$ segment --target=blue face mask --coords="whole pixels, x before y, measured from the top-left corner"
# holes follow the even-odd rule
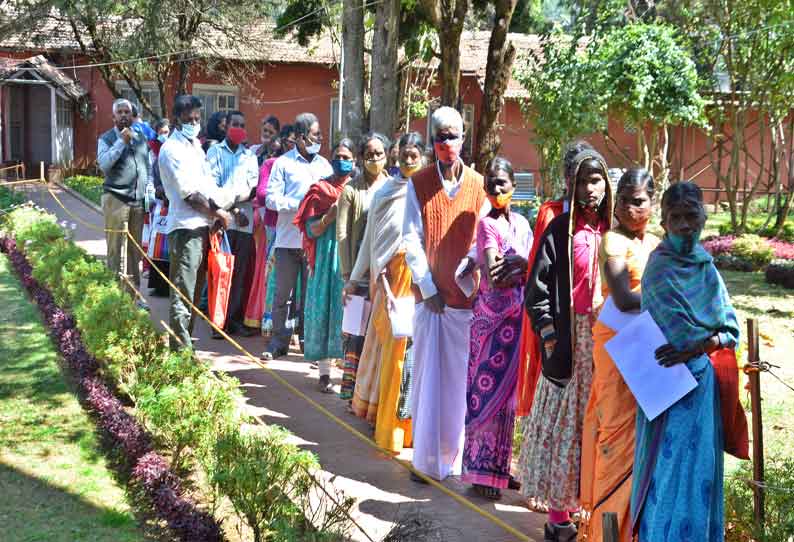
[[[348,175],[352,172],[354,165],[353,160],[335,159],[331,161],[331,165],[333,169],[335,175],[339,177],[344,177]]]
[[[163,134],[159,134],[157,137],[158,141],[161,143],[165,143],[168,137],[167,135]]]
[[[689,235],[680,235],[667,233],[666,236],[675,252],[682,255],[690,254],[696,245],[700,240],[702,230],[698,230]]]
[[[186,123],[181,126],[180,130],[185,137],[189,139],[195,139],[198,135],[200,131],[200,125],[190,123]]]

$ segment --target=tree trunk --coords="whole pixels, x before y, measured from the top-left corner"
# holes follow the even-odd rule
[[[441,82],[441,106],[459,107],[460,67],[460,40],[469,6],[469,0],[449,0],[442,2],[435,0],[423,0],[423,6],[439,37],[440,59],[439,71]]]
[[[341,132],[343,137],[349,137],[357,141],[366,130],[364,111],[365,100],[364,65],[364,0],[344,0],[342,26],[344,64],[343,73],[344,81],[343,86],[342,121]]]
[[[511,76],[512,66],[516,54],[516,50],[512,43],[507,41],[507,35],[513,13],[518,0],[496,0],[495,5],[494,25],[490,37],[485,83],[476,140],[477,155],[476,162],[479,171],[484,173],[486,164],[499,150],[501,142],[499,138],[497,120],[504,103],[504,95]]]
[[[187,94],[187,86],[189,67],[189,62],[187,59],[187,55],[190,53],[183,53],[179,58],[178,72],[178,76],[176,94],[179,95]]]
[[[372,66],[370,94],[371,98],[370,115],[370,128],[381,132],[391,138],[395,134],[397,126],[399,88],[400,84],[398,60],[400,8],[400,0],[385,0],[378,6],[372,48]]]

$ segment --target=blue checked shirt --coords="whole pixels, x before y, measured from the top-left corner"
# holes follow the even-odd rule
[[[219,188],[227,193],[228,197],[239,203],[235,206],[248,218],[249,222],[246,227],[240,227],[233,221],[229,229],[248,233],[252,233],[254,220],[252,203],[249,198],[252,189],[257,186],[259,173],[257,159],[253,152],[240,144],[234,152],[225,140],[208,148],[207,159],[211,176]]]

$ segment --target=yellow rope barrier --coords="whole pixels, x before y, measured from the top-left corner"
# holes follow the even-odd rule
[[[169,279],[154,263],[128,230],[109,230],[89,224],[78,217],[68,210],[49,187],[48,191],[67,214],[78,222],[96,231],[107,232],[124,233],[150,265],[182,300],[228,342],[247,358],[266,372],[280,384],[296,396],[301,398],[325,416],[369,446],[380,452],[433,487],[467,508],[487,519],[523,542],[531,542],[531,538],[488,511],[482,509],[474,503],[446,487],[434,479],[415,469],[409,462],[401,460],[394,456],[391,451],[381,447],[370,438],[328,410],[290,383],[275,371],[268,367],[224,331],[213,323],[210,318],[195,306]]]
[[[22,179],[24,180],[8,181],[0,181],[0,186],[6,187],[11,186],[22,184],[27,184],[40,183],[47,182],[41,179]]]

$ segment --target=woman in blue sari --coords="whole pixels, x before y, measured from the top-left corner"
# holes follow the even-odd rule
[[[698,242],[706,217],[700,188],[693,183],[681,182],[669,187],[662,199],[662,224],[666,233],[664,240],[650,256],[642,280],[642,309],[649,311],[669,342],[655,351],[656,358],[663,367],[685,362],[697,382],[697,387],[660,416],[651,421],[638,409],[631,507],[633,529],[641,542],[715,542],[724,540],[723,479],[723,431],[717,382],[708,353],[721,348],[734,348],[739,340],[738,323],[724,284],[709,255]]]

